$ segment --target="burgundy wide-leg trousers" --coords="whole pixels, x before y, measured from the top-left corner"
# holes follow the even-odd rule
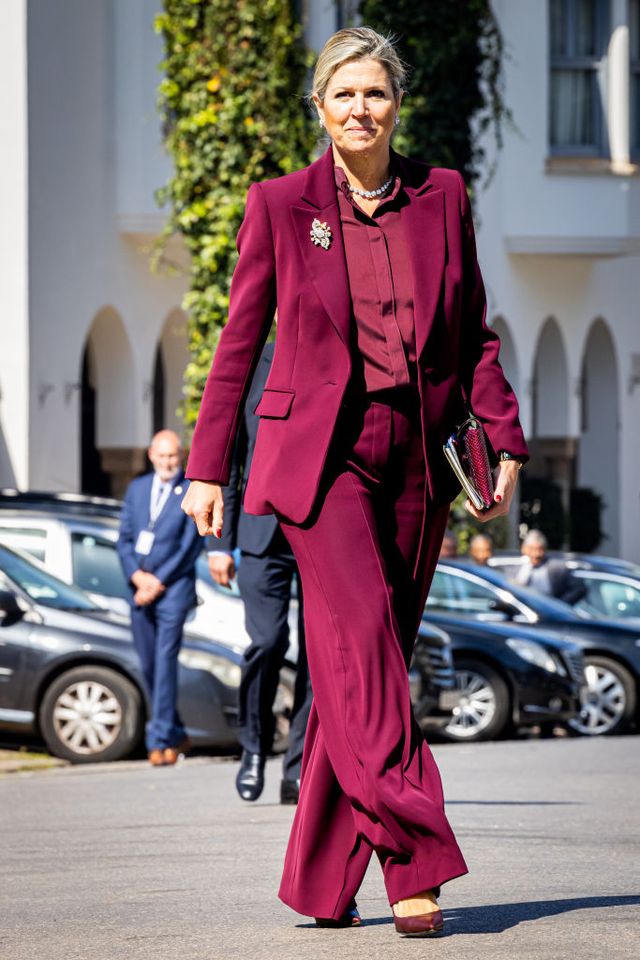
[[[445,813],[439,771],[412,713],[407,668],[448,518],[448,506],[430,507],[425,495],[425,470],[418,393],[412,389],[396,389],[347,407],[343,412],[325,474],[325,482],[314,513],[302,526],[281,521],[299,567],[305,599],[306,640],[314,700],[305,742],[300,798],[292,827],[279,896],[298,913],[336,919],[348,908],[361,883],[373,851],[379,858],[390,903],[436,887],[468,871]]]

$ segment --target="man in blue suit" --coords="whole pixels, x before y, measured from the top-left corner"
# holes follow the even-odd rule
[[[287,752],[284,757],[280,796],[282,804],[296,804],[298,797],[302,751],[312,697],[307,668],[300,583],[294,557],[274,515],[250,515],[243,510],[242,501],[251,465],[259,420],[254,411],[262,395],[273,358],[274,344],[270,342],[265,345],[249,391],[235,446],[229,485],[224,489],[225,511],[221,539],[209,538],[209,567],[212,578],[225,587],[235,575],[234,550],[241,549],[241,560],[238,570],[238,584],[245,608],[245,625],[252,642],[245,652],[239,696],[239,739],[243,749],[241,765],[235,782],[241,799],[255,801],[263,791],[265,759],[271,749],[274,733],[273,705],[280,673],[289,644],[288,614],[293,580],[297,579],[299,607],[298,628],[298,665]]]
[[[125,495],[117,548],[124,573],[131,587],[131,618],[134,641],[140,660],[151,704],[151,715],[145,731],[149,762],[154,766],[174,765],[181,752],[188,752],[190,742],[177,710],[177,686],[178,658],[184,622],[189,611],[196,604],[195,583],[195,562],[202,548],[202,540],[193,524],[179,507],[188,483],[184,478],[180,438],[172,430],[162,430],[153,437],[148,453],[154,471],[132,481]]]

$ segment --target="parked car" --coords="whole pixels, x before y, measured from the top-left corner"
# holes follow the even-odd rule
[[[26,552],[42,563],[49,572],[66,583],[84,589],[95,603],[105,606],[129,622],[128,590],[116,550],[118,527],[117,513],[99,516],[91,497],[88,512],[84,513],[81,497],[71,513],[66,510],[64,501],[54,500],[55,506],[50,512],[44,494],[24,502],[16,510],[13,498],[8,504],[0,502],[0,544]],[[244,623],[244,607],[236,583],[225,589],[215,583],[209,573],[205,551],[197,560],[196,589],[200,604],[190,613],[185,626],[185,639],[190,644],[198,644],[205,638],[214,638],[217,645],[227,647],[236,659],[250,642]],[[446,683],[453,687],[453,672],[448,681],[445,675],[446,645],[449,641],[441,631],[432,631],[428,644],[423,642],[421,655],[412,671],[412,686],[422,723],[433,728],[450,719],[452,706],[447,707]],[[288,732],[288,716],[292,707],[298,644],[297,630],[298,608],[294,589],[289,613],[290,645],[281,675],[274,706],[276,718],[276,749],[284,748]],[[183,645],[182,658],[188,657]]]
[[[585,587],[586,593],[574,606],[578,611],[599,619],[605,618],[620,619],[627,621],[636,621],[635,625],[640,626],[640,566],[615,558],[556,552],[549,552],[549,557],[561,559],[565,562],[572,576]],[[510,579],[515,579],[524,559],[520,554],[510,553],[501,553],[491,558],[489,565]]]
[[[572,729],[584,735],[621,734],[637,723],[640,686],[640,629],[619,620],[601,620],[581,614],[570,606],[511,583],[494,570],[460,561],[449,560],[438,563],[424,615],[451,633],[453,624],[472,621],[529,625],[537,631],[553,631],[578,644],[584,653],[586,685],[582,692],[580,716],[568,722]]]
[[[409,673],[411,696],[417,721],[425,731],[440,730],[451,722],[453,709],[458,705],[459,696],[455,689],[456,682],[450,637],[448,633],[432,624],[423,624],[417,637]]]
[[[421,626],[420,631],[433,629],[434,622],[445,627],[451,642],[456,688],[451,719],[441,728],[445,738],[454,741],[471,741],[495,739],[518,728],[557,723],[574,719],[580,711],[580,692],[584,682],[584,657],[579,647],[551,631],[537,631],[523,625],[476,622],[453,616],[441,617],[428,613]]]
[[[85,593],[58,580],[26,556],[0,546],[0,728],[42,737],[52,753],[76,763],[121,759],[135,751],[141,740],[148,707],[142,677],[127,620],[96,605]],[[229,648],[210,639],[187,637],[179,657],[179,708],[190,736],[196,745],[231,749],[237,745],[237,690],[240,679],[241,650]]]
[[[122,570],[116,547],[119,525],[118,515],[100,516],[92,511],[86,514],[78,509],[69,514],[59,502],[52,512],[40,502],[31,506],[23,505],[18,509],[0,502],[0,543],[14,549],[25,551],[43,563],[47,570],[55,576],[88,592],[94,601],[128,618],[130,591]],[[216,641],[232,648],[245,649],[251,641],[244,627],[244,609],[236,584],[232,583],[231,588],[224,588],[215,583],[209,573],[205,551],[197,561],[197,593],[200,603],[189,615],[185,626],[185,636],[214,636]],[[290,669],[297,662],[297,602],[294,598],[289,614],[290,644],[287,660]]]

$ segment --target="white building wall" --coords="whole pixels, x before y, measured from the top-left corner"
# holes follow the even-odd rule
[[[478,253],[487,283],[490,315],[503,317],[512,332],[521,380],[520,399],[524,429],[530,436],[533,423],[533,384],[536,344],[546,319],[554,316],[561,330],[567,361],[567,383],[555,386],[565,391],[568,413],[568,436],[579,440],[581,423],[581,381],[584,348],[591,325],[600,316],[611,330],[618,360],[617,400],[619,411],[619,432],[613,444],[608,436],[601,450],[617,449],[620,462],[619,480],[615,481],[620,510],[605,512],[608,537],[601,549],[639,561],[640,557],[640,451],[637,426],[640,409],[640,387],[628,389],[633,353],[640,354],[639,242],[640,180],[637,175],[617,175],[604,169],[598,173],[553,171],[548,163],[548,46],[547,3],[539,0],[493,0],[509,54],[506,64],[506,96],[518,130],[506,130],[504,151],[499,155],[497,175],[488,190],[478,195]],[[578,452],[578,483],[603,474],[581,466]],[[615,402],[604,388],[599,395],[603,406]]]
[[[0,181],[3,185],[2,214],[2,228],[0,232],[0,486],[26,485],[28,476],[29,357],[28,227],[27,220],[28,197],[27,82],[27,25],[26,0],[0,4],[0,36],[2,40],[2,57],[0,61]]]
[[[152,274],[149,267],[150,237],[120,233],[120,218],[153,214],[153,189],[161,184],[167,169],[149,160],[146,182],[141,174],[146,158],[159,154],[159,117],[151,124],[160,48],[152,29],[153,18],[149,8],[145,42],[136,46],[136,27],[144,4],[127,4],[132,14],[132,30],[124,51],[116,58],[115,36],[118,26],[122,36],[121,7],[110,0],[56,0],[29,0],[29,113],[31,392],[32,408],[28,483],[33,487],[77,490],[79,483],[79,377],[84,343],[96,316],[107,306],[119,315],[133,360],[128,367],[109,364],[109,355],[98,349],[94,360],[107,366],[99,378],[98,442],[102,448],[146,447],[151,429],[151,384],[155,347],[168,312],[182,301],[183,282]],[[137,76],[126,111],[118,89],[133,76]],[[122,416],[122,396],[135,399],[126,416]],[[154,227],[160,228],[163,216],[156,213]],[[138,122],[139,135],[127,143]],[[137,87],[147,90],[146,104]]]

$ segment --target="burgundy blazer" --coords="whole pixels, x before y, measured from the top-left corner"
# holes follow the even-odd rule
[[[278,315],[274,360],[262,398],[255,409],[260,421],[244,506],[250,514],[278,513],[295,523],[303,523],[312,510],[333,432],[351,372],[350,337],[352,318],[350,296],[334,176],[331,148],[308,167],[274,180],[253,184],[248,192],[245,217],[237,238],[239,257],[231,284],[228,322],[221,335],[203,396],[186,471],[188,478],[228,484],[235,435],[248,389],[277,307]],[[485,323],[486,299],[477,260],[470,206],[463,179],[456,171],[434,167],[396,155],[409,202],[402,210],[412,261],[416,343],[429,494],[434,502],[449,502],[460,489],[442,451],[442,444],[469,407],[484,424],[493,452],[504,449],[526,458],[527,450],[518,418],[518,404],[498,361],[499,339]],[[328,249],[313,244],[310,233],[314,218],[327,223],[332,235]]]

